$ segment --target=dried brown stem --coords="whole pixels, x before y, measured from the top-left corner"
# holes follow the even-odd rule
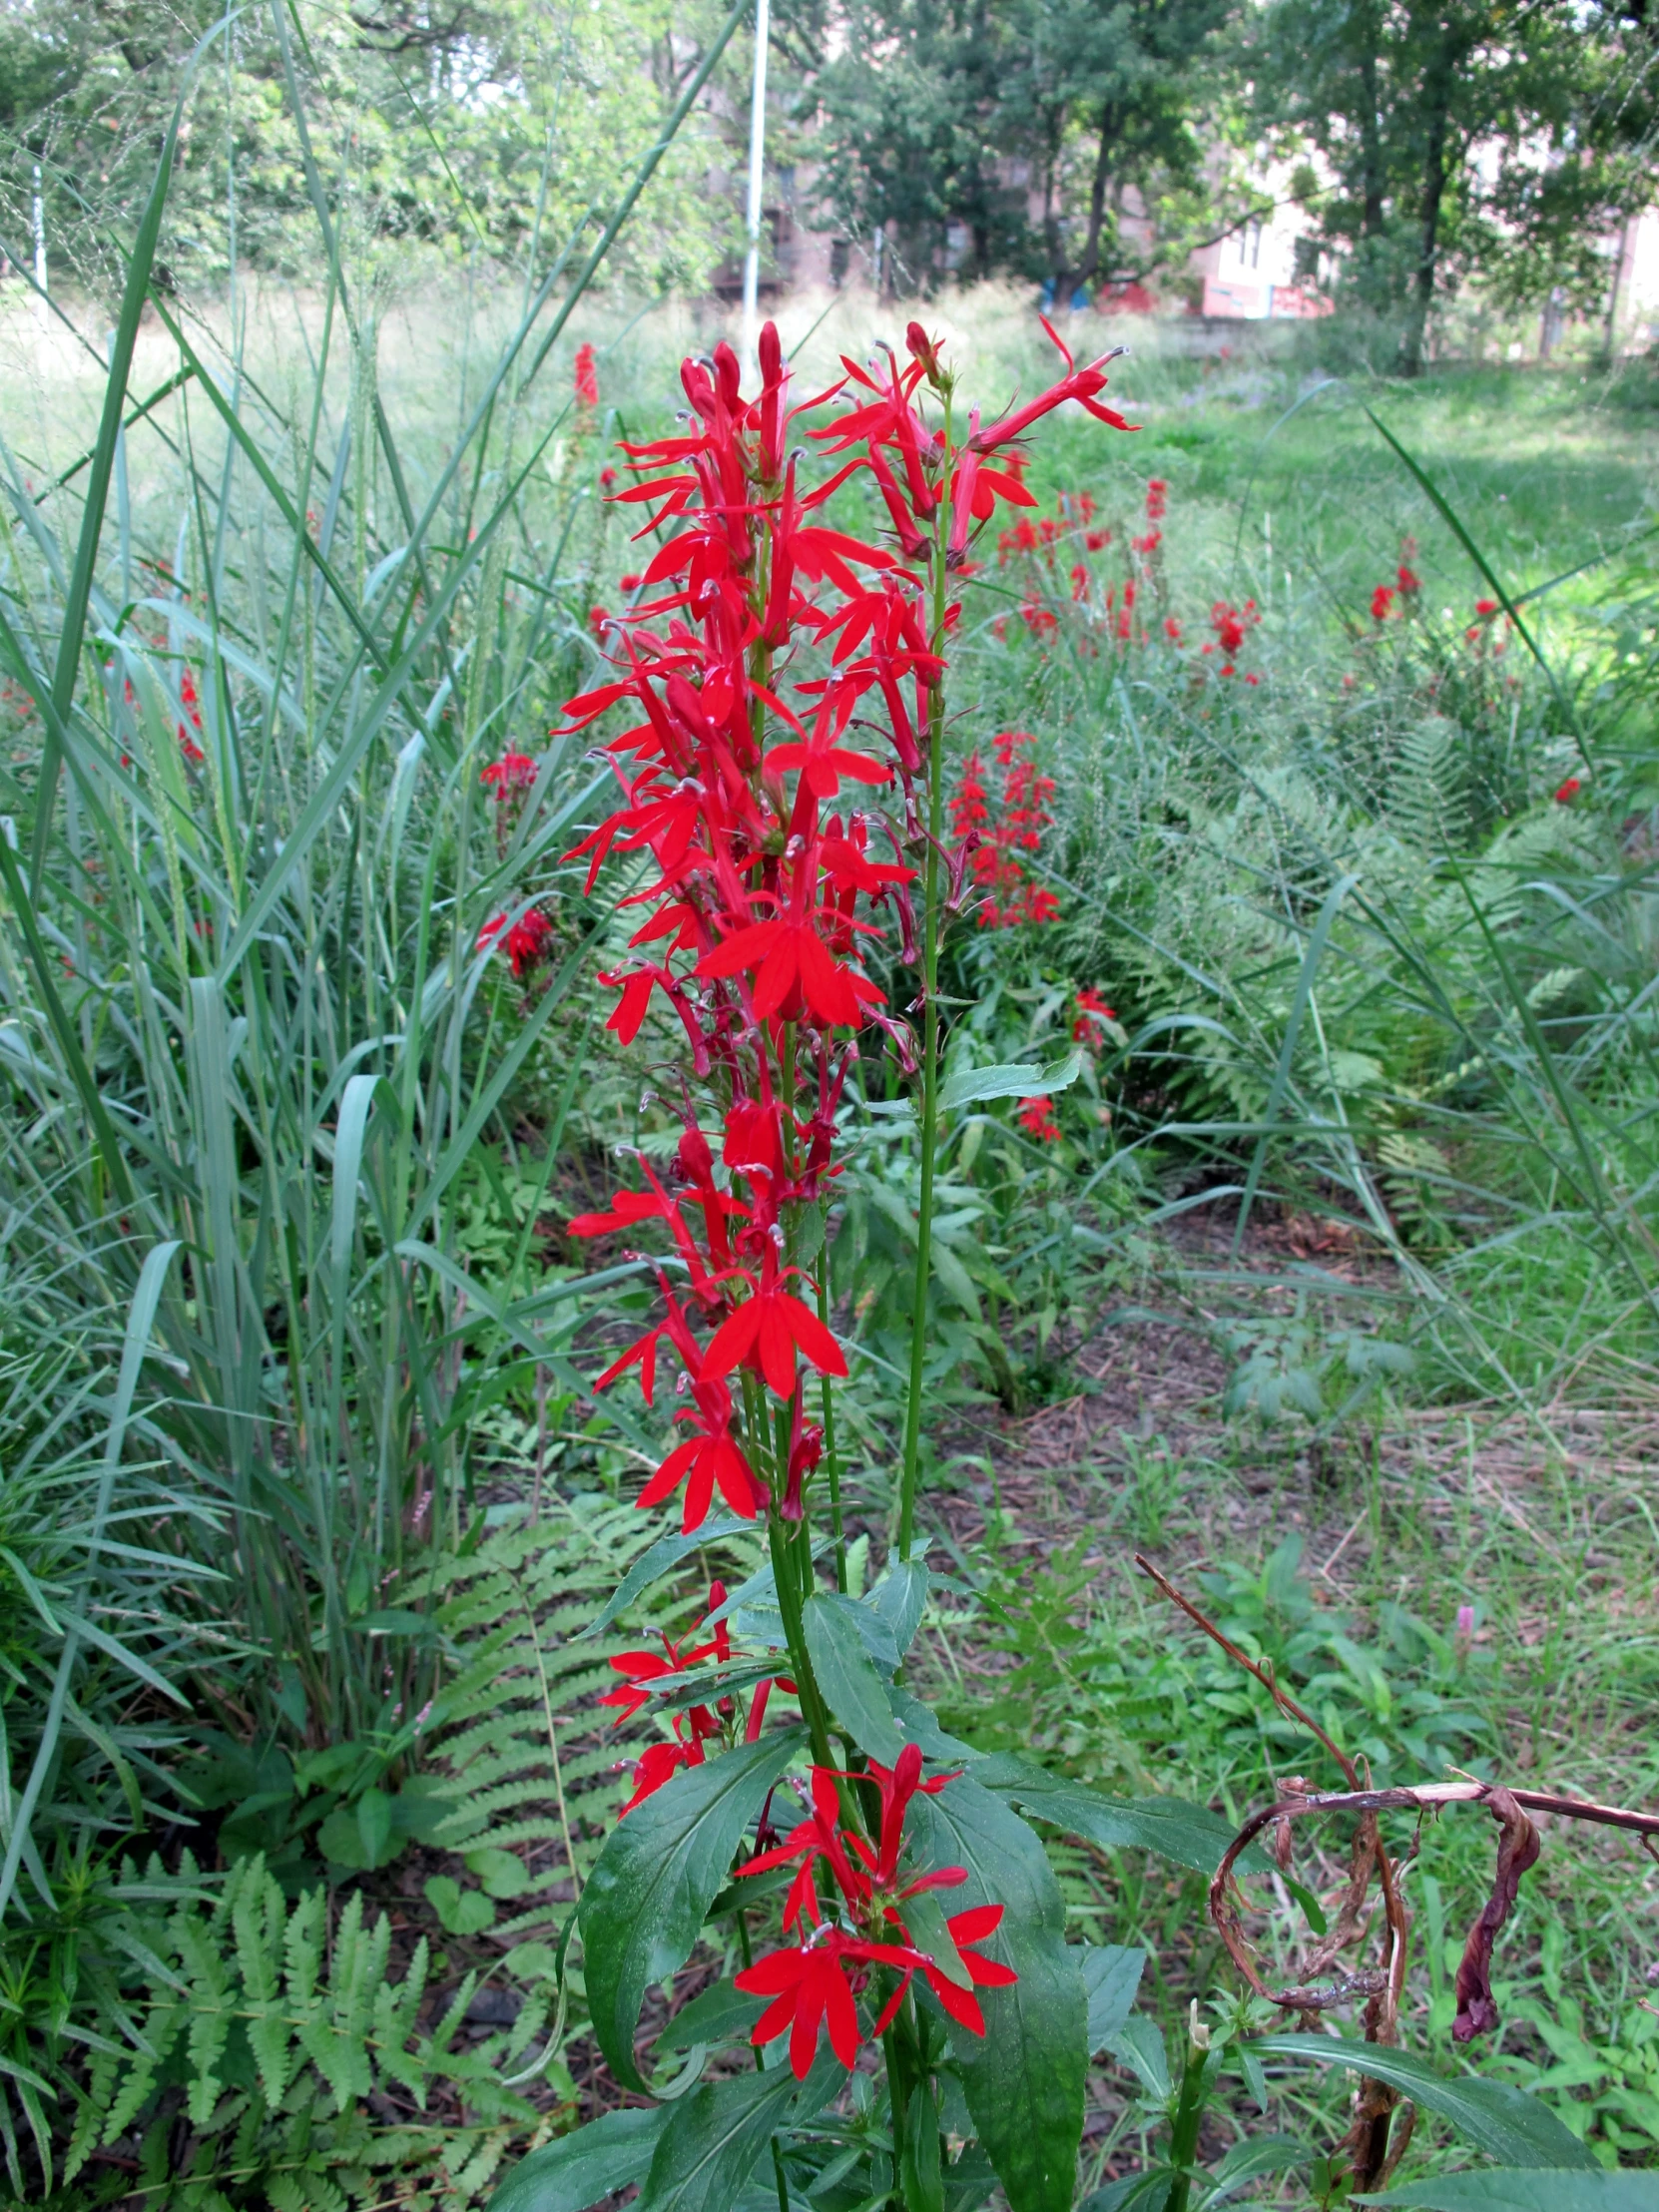
[[[1134,1554],[1134,1563],[1150,1580],[1236,1663],[1246,1670],[1266,1688],[1280,1708],[1310,1732],[1328,1752],[1348,1780],[1352,1791],[1365,1788],[1357,1768],[1317,1721],[1280,1687],[1272,1673],[1238,1647],[1157,1567],[1140,1553]]]
[[[1391,1861],[1378,1831],[1374,1812],[1366,1811],[1355,1847],[1355,1874],[1358,1879],[1362,1852],[1374,1854],[1384,1913],[1386,1943],[1383,1960],[1386,1987],[1382,2004],[1368,2007],[1368,2038],[1391,2045],[1397,2035],[1397,2009],[1403,1988],[1408,1952],[1409,1922]],[[1315,1737],[1342,1771],[1356,1797],[1368,1796],[1358,1767],[1313,1717],[1277,1683],[1272,1673],[1239,1648],[1164,1573],[1139,1552],[1134,1562],[1155,1585],[1231,1658],[1266,1688],[1280,1708]],[[1347,1941],[1363,1938],[1365,1928],[1346,1904],[1336,1932],[1341,1939],[1322,1953],[1318,1970],[1323,1971]],[[1259,1993],[1266,1994],[1252,1968],[1247,1968],[1217,1911],[1222,1871],[1211,1888],[1211,1913],[1230,1952]],[[1237,1915],[1228,1907],[1241,1945],[1244,1941]],[[1230,1874],[1234,1853],[1222,1865]]]
[[[1295,1781],[1285,1783],[1275,1802],[1247,1819],[1216,1870],[1209,1892],[1210,1917],[1231,1958],[1250,1987],[1267,2002],[1310,2018],[1340,2001],[1365,1996],[1364,2038],[1385,2044],[1394,2042],[1406,1963],[1408,1924],[1392,1864],[1382,1842],[1377,1816],[1386,1809],[1428,1814],[1453,1803],[1484,1804],[1502,1830],[1491,1894],[1470,1931],[1457,1978],[1458,2015],[1453,2032],[1461,2042],[1497,2024],[1489,1977],[1493,1943],[1540,1849],[1528,1811],[1617,1828],[1637,1836],[1648,1853],[1659,1858],[1659,1816],[1543,1791],[1507,1788],[1468,1777],[1449,1782],[1379,1790],[1363,1787],[1359,1770],[1316,1720],[1143,1555],[1135,1563],[1175,1605],[1271,1695],[1277,1705],[1324,1746],[1351,1786],[1344,1792],[1314,1792]],[[1307,1962],[1305,1981],[1273,1991],[1264,1984],[1245,1935],[1233,1880],[1238,1861],[1258,1836],[1273,1829],[1270,1848],[1282,1872],[1290,1865],[1291,1823],[1317,1813],[1358,1814],[1349,1879],[1335,1926]],[[1363,2076],[1345,2149],[1357,2188],[1381,2186],[1397,2165],[1410,2135],[1415,2112],[1386,2083]],[[1383,1963],[1321,1982],[1343,1950],[1365,1938],[1364,1908],[1375,1866],[1383,1902],[1387,1938]]]
[[[1351,1882],[1334,1931],[1320,1952],[1316,1970],[1325,1970],[1348,1943],[1362,1941],[1367,1928],[1361,1916],[1374,1864],[1383,1904],[1386,1938],[1381,1968],[1344,1977],[1345,1994],[1366,1994],[1365,2040],[1393,2045],[1408,1955],[1409,1922],[1392,1865],[1382,1839],[1375,1810],[1365,1810],[1354,1843]],[[1324,1729],[1269,1673],[1233,1642],[1160,1570],[1138,1552],[1134,1561],[1156,1586],[1232,1659],[1266,1688],[1278,1706],[1324,1746],[1357,1795],[1364,1794],[1359,1769]],[[1227,1892],[1233,1865],[1244,1844],[1236,1843],[1220,1866],[1210,1890],[1210,1915],[1232,1958],[1258,1994],[1312,2016],[1338,1999],[1317,1989],[1284,1990],[1274,1999],[1257,1974],[1238,1912]],[[1373,2076],[1361,2078],[1356,2118],[1346,2143],[1356,2188],[1370,2188],[1385,2163],[1391,2115],[1399,2097],[1396,2089]]]

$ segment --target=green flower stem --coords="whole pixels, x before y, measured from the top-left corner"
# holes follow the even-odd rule
[[[843,1595],[847,1589],[846,1556],[839,1477],[840,1473],[833,1408],[833,1396],[830,1380],[826,1376],[821,1378],[821,1398],[825,1445],[825,1459],[831,1530],[833,1538],[836,1588]],[[818,1290],[818,1309],[820,1320],[830,1327],[830,1300],[829,1282],[829,1227],[827,1206],[824,1245],[821,1257]]]
[[[1198,2021],[1196,1999],[1192,2007],[1188,2049],[1172,2130],[1170,2160],[1174,2173],[1163,2212],[1187,2212],[1197,2155],[1200,2128],[1208,2094],[1206,2074],[1210,2051],[1209,2029]]]
[[[830,1746],[827,1709],[807,1652],[803,1618],[803,1599],[788,1526],[783,1520],[775,1502],[768,1515],[770,1549],[792,1670],[799,1689],[803,1716],[808,1726],[815,1763],[831,1770],[835,1765]],[[809,1522],[799,1524],[810,1546]]]
[[[924,866],[923,1011],[920,1155],[921,1171],[909,1370],[897,1537],[900,1557],[907,1557],[912,1540],[919,1459],[921,1410],[927,1339],[927,1295],[929,1286],[937,1140],[938,1032],[937,992],[941,915],[939,852],[943,826],[942,768],[944,696],[942,680],[928,689],[927,843]],[[932,560],[931,651],[942,658],[948,577],[946,558],[950,513],[948,496],[952,459],[950,399],[945,392],[944,437]]]

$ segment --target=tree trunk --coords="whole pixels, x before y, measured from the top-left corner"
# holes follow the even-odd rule
[[[1444,197],[1451,83],[1455,62],[1448,42],[1441,43],[1424,86],[1425,133],[1420,212],[1420,244],[1400,348],[1400,367],[1407,377],[1421,373],[1425,332],[1435,283],[1439,224]]]
[[[1115,103],[1107,100],[1102,109],[1096,162],[1091,183],[1088,226],[1080,260],[1074,268],[1060,267],[1056,272],[1056,307],[1067,305],[1076,288],[1090,280],[1099,271],[1101,239],[1111,166],[1111,153],[1117,137],[1118,111]]]
[[[1051,270],[1058,270],[1061,258],[1059,221],[1055,200],[1055,190],[1061,143],[1063,138],[1065,110],[1060,108],[1051,112],[1045,139],[1042,225],[1046,259]]]
[[[1362,239],[1380,239],[1383,229],[1383,181],[1379,104],[1377,43],[1369,24],[1360,69],[1364,106],[1361,122],[1362,175]]]

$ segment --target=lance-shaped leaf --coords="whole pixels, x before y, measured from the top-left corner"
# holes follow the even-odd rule
[[[773,2135],[792,2115],[804,2123],[817,2115],[844,2081],[845,2070],[825,2044],[805,2082],[799,2084],[788,2064],[701,2086],[677,2105],[656,2149],[637,2212],[730,2212]]]
[[[668,2106],[615,2110],[524,2157],[489,2201],[487,2212],[586,2212],[645,2176],[671,2110]]]
[[[1467,2074],[1447,2077],[1418,2055],[1362,2041],[1315,2035],[1285,2034],[1253,2039],[1246,2047],[1261,2057],[1296,2057],[1326,2064],[1341,2063],[1398,2089],[1420,2107],[1442,2116],[1460,2136],[1506,2166],[1590,2169],[1595,2158],[1542,2101],[1510,2083]]]
[[[891,1564],[886,1574],[860,1602],[876,1615],[885,1626],[899,1656],[907,1652],[920,1625],[926,1606],[930,1577],[921,1557]]]
[[[1129,1801],[1109,1797],[1008,1754],[997,1754],[975,1764],[974,1776],[982,1785],[1022,1808],[1026,1813],[1103,1848],[1143,1848],[1199,1873],[1213,1874],[1237,1830],[1226,1818],[1174,1797]],[[1268,1861],[1255,1846],[1238,1862],[1245,1871],[1267,1871]]]
[[[804,1739],[803,1731],[789,1728],[679,1774],[622,1818],[605,1843],[582,1897],[579,1916],[584,1947],[586,1988],[596,2037],[615,2077],[629,2087],[646,2088],[635,2061],[634,2040],[645,1991],[686,1962],[711,1903],[725,1882],[738,1844]]]
[[[1448,2175],[1376,2196],[1358,2197],[1355,2203],[1423,2208],[1421,2212],[1659,2212],[1659,2175],[1652,2172],[1510,2168]]]
[[[958,2027],[950,2034],[970,2115],[1014,2212],[1068,2212],[1073,2200],[1087,2063],[1086,1998],[1078,1951],[1064,1941],[1065,1911],[1057,1883],[1038,1837],[1001,1799],[964,1775],[935,1797],[913,1799],[908,1821],[919,1866],[959,1865],[967,1869],[967,1885],[950,1893],[948,1912],[982,1904],[1002,1904],[1003,1922],[982,1949],[1015,1969],[1016,1983],[977,1991],[987,2030],[981,2039]]]
[[[867,1610],[847,1598],[819,1593],[808,1599],[802,1613],[806,1639],[818,1683],[838,1722],[844,1725],[863,1752],[889,1766],[905,1743],[890,1712],[885,1686],[873,1662],[857,1617]],[[873,1615],[868,1616],[871,1627],[880,1628]]]
[[[940,1089],[939,1111],[950,1112],[967,1105],[1007,1097],[1050,1096],[1072,1085],[1081,1071],[1081,1053],[1076,1051],[1046,1067],[1033,1063],[1001,1064],[974,1069],[961,1069],[947,1077]]]
[[[1088,2047],[1091,2054],[1107,2047],[1122,2031],[1130,2015],[1146,1962],[1146,1951],[1140,1946],[1083,1944],[1080,1960],[1086,1994]]]
[[[690,1552],[743,1532],[753,1535],[755,1525],[728,1514],[710,1520],[690,1532],[672,1532],[656,1540],[631,1568],[598,1615],[575,1638],[579,1641],[599,1636],[626,1610],[633,1600],[677,1566]]]
[[[704,1989],[674,2016],[659,2037],[656,2046],[659,2052],[684,2051],[700,2043],[712,2048],[731,2041],[748,2042],[753,2029],[766,2006],[766,2000],[738,1990],[732,1982],[723,1980]]]

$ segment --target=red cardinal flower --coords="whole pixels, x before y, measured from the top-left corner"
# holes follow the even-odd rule
[[[822,1924],[816,1872],[821,1860],[828,1864],[842,1899],[850,1906],[862,1906],[871,1896],[871,1884],[849,1854],[850,1841],[840,1827],[840,1804],[836,1773],[828,1768],[814,1767],[811,1783],[811,1807],[806,1818],[776,1847],[754,1857],[739,1871],[746,1878],[795,1864],[798,1870],[786,1898],[782,1925],[788,1934],[805,1922],[816,1928]]]
[[[1013,1968],[982,1955],[974,1946],[986,1940],[999,1926],[1006,1910],[1000,1903],[968,1909],[946,1919],[958,1958],[974,1986],[1011,1986],[1019,1979]],[[943,2010],[957,2023],[975,2035],[984,2036],[985,2027],[982,2010],[972,1991],[951,1978],[932,1958],[913,1952],[898,1985],[875,2027],[878,2036],[896,2013],[913,1971],[920,1970]]]
[[[480,773],[480,782],[493,793],[498,802],[506,802],[512,795],[528,791],[535,783],[537,771],[536,762],[532,757],[509,750],[499,761],[485,766]]]
[[[988,454],[1018,436],[1039,418],[1071,399],[1076,399],[1089,414],[1124,432],[1134,429],[1119,413],[1098,403],[1097,394],[1106,387],[1105,363],[1119,356],[1124,348],[1116,347],[1081,369],[1075,368],[1071,352],[1045,317],[1039,317],[1048,336],[1067,362],[1068,374],[1038,397],[975,435],[972,442],[978,452]]]
[[[1085,986],[1077,992],[1075,1003],[1076,1010],[1071,1031],[1073,1040],[1087,1045],[1090,1050],[1098,1053],[1105,1039],[1104,1023],[1117,1021],[1115,1011],[1097,990]]]
[[[505,912],[494,915],[481,927],[476,943],[479,951],[498,946],[506,952],[515,978],[521,979],[544,961],[551,951],[553,936],[552,922],[540,908],[533,906],[509,925]]]
[[[785,1288],[786,1279],[803,1275],[800,1269],[782,1268],[771,1258],[759,1282],[742,1270],[753,1287],[752,1295],[722,1324],[706,1351],[704,1377],[719,1378],[742,1366],[762,1377],[779,1397],[790,1397],[795,1387],[797,1349],[821,1373],[843,1379],[847,1372],[844,1357],[830,1330],[804,1303]]]
[[[790,2028],[790,2064],[797,2078],[805,2080],[816,2054],[821,2024],[827,2028],[834,2055],[849,2069],[855,2063],[860,2040],[853,1982],[861,1989],[870,1965],[895,1967],[907,1976],[925,1961],[910,1948],[864,1940],[830,1927],[817,1932],[797,1948],[774,1951],[734,1976],[734,1986],[745,1992],[774,1998],[752,2031],[751,2042],[759,2048]]]
[[[803,911],[798,903],[784,914],[740,928],[701,958],[697,974],[718,979],[753,973],[753,1004],[756,1017],[763,1020],[782,1012],[785,1019],[809,1018],[825,1026],[857,1027],[864,1003],[881,1003],[884,995],[855,969],[835,963],[824,941],[816,908]]]
[[[618,1817],[624,1817],[646,1798],[664,1786],[680,1768],[706,1763],[701,1740],[694,1735],[686,1735],[681,1716],[675,1716],[676,1736],[672,1742],[664,1741],[650,1745],[633,1768],[634,1788]]]
[[[747,1519],[755,1518],[765,1498],[732,1429],[733,1406],[729,1391],[706,1382],[696,1385],[698,1408],[676,1411],[675,1419],[696,1423],[696,1432],[671,1449],[635,1503],[642,1509],[661,1503],[684,1481],[686,1485],[682,1516],[682,1531],[689,1534],[706,1520],[716,1486],[732,1511]]]
[[[574,385],[576,398],[582,406],[597,407],[600,397],[597,373],[595,349],[591,342],[585,342],[577,348],[574,366]]]
[[[903,1827],[909,1804],[916,1795],[938,1795],[961,1771],[924,1778],[922,1754],[918,1746],[909,1742],[900,1752],[890,1770],[870,1760],[867,1773],[879,1786],[881,1817],[878,1850],[873,1853],[860,1837],[850,1839],[867,1869],[875,1891],[889,1891],[896,1882],[903,1837]],[[930,1888],[955,1886],[966,1880],[965,1869],[948,1867],[918,1877],[896,1893],[901,1899]],[[898,1914],[889,1906],[886,1917],[896,1919]]]
[[[718,1645],[712,1642],[684,1649],[662,1634],[662,1655],[645,1649],[615,1654],[610,1661],[612,1669],[625,1677],[624,1684],[596,1700],[601,1706],[618,1708],[613,1726],[622,1724],[650,1702],[650,1692],[641,1686],[685,1671],[718,1652]],[[718,1732],[711,1721],[708,1733]]]
[[[1395,595],[1394,588],[1385,584],[1380,584],[1374,590],[1371,601],[1371,613],[1373,621],[1381,624],[1388,618]]]
[[[1579,795],[1582,788],[1581,780],[1576,777],[1569,777],[1559,786],[1554,794],[1554,803],[1564,806],[1571,805]]]
[[[1017,1117],[1021,1127],[1029,1137],[1044,1143],[1057,1143],[1061,1136],[1052,1098],[1045,1094],[1019,1099]]]

